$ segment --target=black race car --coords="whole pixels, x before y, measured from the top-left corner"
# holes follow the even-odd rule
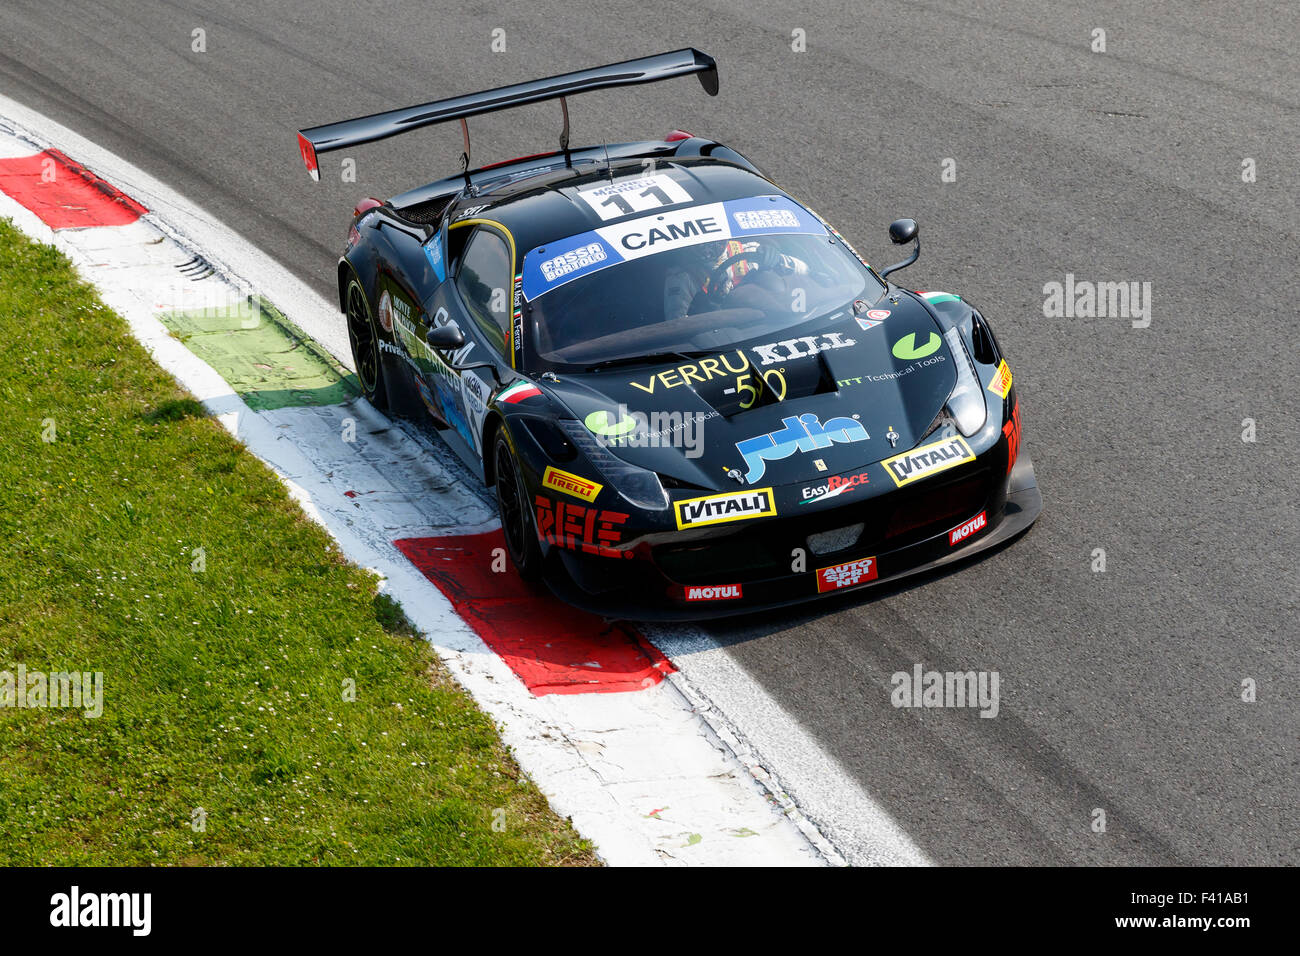
[[[905,218],[889,226],[894,244],[916,243],[907,260],[876,271],[826,222],[725,145],[676,130],[660,141],[570,148],[567,95],[696,73],[711,96],[719,89],[714,59],[689,48],[305,130],[298,135],[302,158],[316,178],[318,154],[457,119],[466,137],[460,173],[390,199],[357,205],[337,281],[360,383],[371,403],[397,414],[428,415],[464,461],[495,489],[509,554],[521,577],[540,577],[572,604],[615,616],[688,620],[793,603],[934,568],[1006,540],[1029,527],[1042,509],[1032,465],[1021,444],[1021,418],[1011,372],[985,317],[955,294],[906,291],[885,278],[920,254],[917,224]],[[565,119],[559,150],[470,170],[467,116],[557,98]]]

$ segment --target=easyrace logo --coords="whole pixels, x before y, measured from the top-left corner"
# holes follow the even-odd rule
[[[902,486],[975,459],[974,453],[962,437],[953,437],[919,447],[893,457],[884,459],[881,463],[898,488]]]
[[[771,487],[749,491],[734,492],[679,501],[674,504],[677,526],[679,530],[759,517],[773,516],[777,513]]]
[[[836,497],[858,486],[865,485],[869,482],[869,473],[865,471],[855,475],[831,477],[825,484],[802,488],[801,505]]]

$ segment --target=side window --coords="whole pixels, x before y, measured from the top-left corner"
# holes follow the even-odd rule
[[[500,235],[488,228],[478,228],[470,239],[460,260],[455,283],[471,317],[481,330],[503,355],[510,319],[510,287],[511,265],[508,245]]]

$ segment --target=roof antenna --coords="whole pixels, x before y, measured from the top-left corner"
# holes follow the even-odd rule
[[[567,167],[572,168],[572,163],[570,149],[570,120],[566,97],[561,96],[560,100],[563,116],[563,126],[560,138],[560,146],[564,153]]]
[[[605,160],[605,170],[608,176],[611,186],[614,182],[614,179],[608,151],[608,144],[603,144]]]
[[[465,181],[467,187],[471,185],[471,181],[469,173],[470,157],[470,141],[468,127],[466,120],[463,116],[460,120],[463,137],[463,150],[460,160],[462,171]]]

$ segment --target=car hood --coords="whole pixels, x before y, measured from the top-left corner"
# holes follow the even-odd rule
[[[863,467],[915,446],[944,406],[956,382],[954,358],[940,326],[919,301],[901,294],[897,303],[882,299],[883,307],[856,316],[851,309],[768,340],[758,339],[673,362],[618,366],[583,374],[561,374],[548,390],[623,460],[708,490],[736,489],[738,473],[746,485],[761,486],[807,482]]]

